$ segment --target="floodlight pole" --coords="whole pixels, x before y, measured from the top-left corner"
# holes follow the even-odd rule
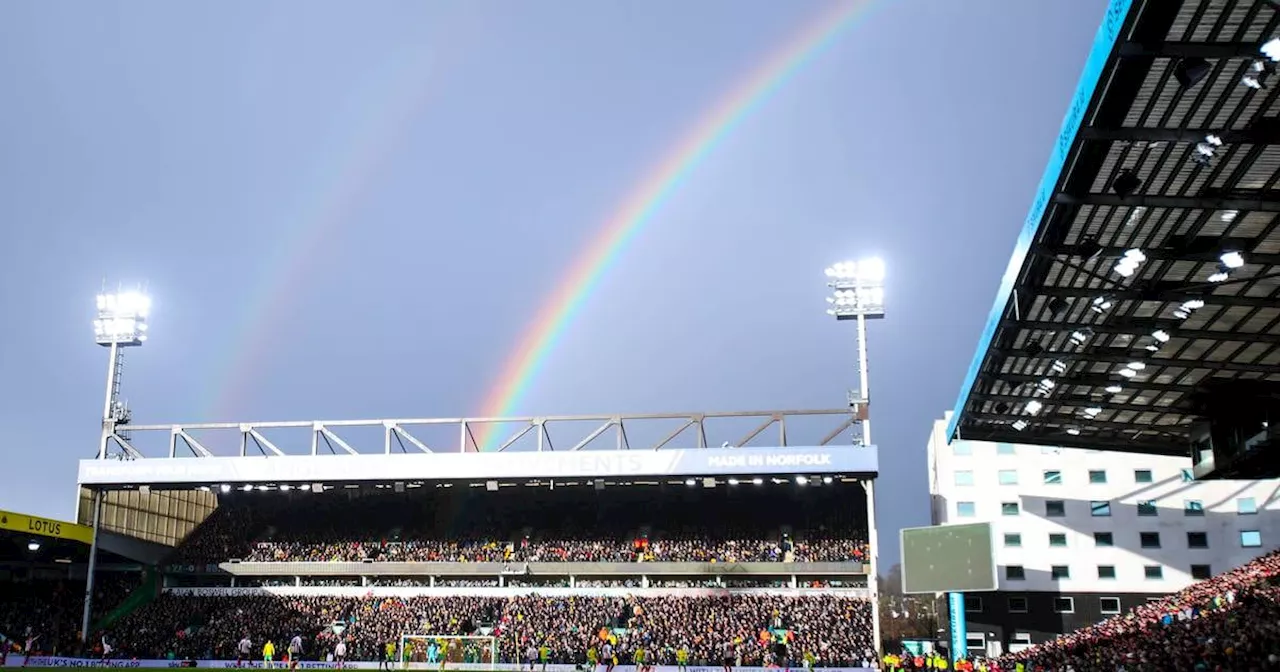
[[[123,351],[118,342],[113,341],[109,346],[108,366],[104,404],[102,417],[101,434],[98,450],[98,459],[106,459],[110,437],[114,434],[116,421],[115,412],[119,398],[119,378],[122,367]]]
[[[857,404],[863,412],[859,425],[861,446],[873,446],[870,424],[869,358],[868,354],[867,321],[870,317],[884,317],[883,293],[884,265],[878,258],[861,262],[843,262],[828,268],[825,274],[833,280],[827,285],[837,291],[835,297],[827,299],[834,307],[827,312],[838,320],[854,319],[856,323],[857,362],[859,379],[857,399],[850,399],[850,405]],[[878,581],[878,533],[876,525],[874,479],[865,479],[861,481],[864,490],[868,525],[867,589],[872,602],[873,646],[877,660],[882,660],[881,626]]]

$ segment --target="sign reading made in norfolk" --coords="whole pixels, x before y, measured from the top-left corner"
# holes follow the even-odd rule
[[[79,541],[85,543],[90,543],[92,538],[92,532],[91,528],[73,523],[42,518],[6,511],[0,511],[0,529],[21,533]]]
[[[931,594],[953,592],[994,591],[997,587],[996,566],[994,560],[991,525],[987,523],[976,523],[910,528],[901,530],[901,548],[903,563],[903,594]]]
[[[488,453],[459,453],[151,458],[135,460],[81,460],[78,481],[83,485],[125,485],[186,486],[231,483],[397,481],[420,480],[476,480],[514,478],[584,478],[743,475],[805,475],[824,474],[873,475],[879,473],[876,447],[821,446],[817,447],[733,448],[545,452],[515,451]]]

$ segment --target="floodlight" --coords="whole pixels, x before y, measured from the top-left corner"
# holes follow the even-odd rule
[[[38,551],[41,547],[40,543],[36,541],[30,541],[27,545],[27,551],[34,552]]]
[[[94,320],[95,341],[104,346],[138,346],[147,340],[148,320],[151,308],[151,299],[143,293],[136,291],[122,291],[120,292],[99,294],[96,298],[96,316]]]
[[[824,484],[831,484],[833,481],[833,477],[829,476],[824,476],[822,480]]]
[[[1020,419],[1015,421],[1010,425],[1017,431],[1022,431],[1028,427],[1028,423],[1024,420]]]
[[[798,485],[803,486],[808,484],[808,478],[804,476],[797,476],[795,480]]]
[[[1117,384],[1106,386],[1105,391],[1108,393],[1113,394],[1117,394],[1123,391],[1123,387]]]
[[[1042,403],[1033,399],[1027,402],[1024,407],[1025,412],[1030,415],[1037,415],[1043,407]]]
[[[762,485],[763,483],[763,479],[759,477],[757,477],[752,479],[752,483],[755,485]]]
[[[226,493],[230,492],[231,488],[232,487],[228,484],[222,484],[220,487],[220,492],[225,493]]]
[[[1236,251],[1229,251],[1223,253],[1220,257],[1221,264],[1229,269],[1235,269],[1244,265],[1245,261],[1241,253]]]
[[[1273,61],[1280,61],[1280,37],[1273,37],[1261,46],[1260,52],[1270,60]]]
[[[836,263],[823,271],[829,279],[828,286],[834,290],[826,299],[829,306],[826,312],[838,320],[880,318],[884,317],[884,292],[885,264],[880,258],[869,258],[857,262],[849,261]]]

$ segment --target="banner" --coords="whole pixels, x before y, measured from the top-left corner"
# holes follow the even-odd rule
[[[967,623],[963,593],[951,592],[948,596],[950,627],[950,638],[951,646],[950,657],[952,661],[968,655],[967,637]]]
[[[83,485],[138,485],[188,487],[213,484],[375,482],[410,481],[523,479],[530,478],[579,479],[657,476],[769,475],[822,474],[877,475],[878,455],[876,447],[809,447],[668,449],[641,451],[550,451],[534,452],[260,456],[246,457],[195,457],[151,458],[127,461],[90,459],[80,461],[78,481]]]
[[[759,595],[792,596],[818,595],[870,599],[869,590],[860,588],[650,588],[628,587],[604,588],[531,587],[434,587],[288,586],[265,587],[174,587],[163,589],[166,593],[176,596],[201,597],[247,597],[252,596],[378,598],[442,597],[461,596],[507,598],[520,595],[536,595],[550,597],[617,597],[640,596],[709,597],[731,595]]]
[[[89,545],[92,540],[92,531],[90,527],[67,522],[41,518],[13,512],[0,511],[0,529],[41,536],[78,541]]]
[[[38,668],[123,668],[146,669],[176,669],[190,666],[191,661],[169,660],[113,660],[103,661],[96,659],[33,656],[28,666]],[[515,663],[449,663],[445,671],[464,672],[518,672],[528,667]],[[260,661],[247,662],[237,667],[236,661],[222,660],[200,660],[193,663],[196,668],[233,669],[239,667],[247,669],[264,669]],[[427,670],[439,672],[441,665],[422,662],[395,663],[393,669],[408,670]],[[337,670],[337,663],[316,661],[300,661],[297,668],[312,670]],[[347,661],[343,669],[372,670],[379,669],[379,662]],[[875,672],[873,667],[816,667],[824,672]],[[568,664],[547,664],[545,672],[576,672],[576,666]],[[24,667],[26,662],[22,656],[10,655],[3,667]],[[688,672],[723,672],[721,667],[690,666],[684,669]],[[735,672],[777,672],[776,668],[746,667],[734,667]],[[652,667],[653,672],[680,672],[676,666],[657,665]],[[277,661],[274,668],[280,670],[287,669],[288,665]]]

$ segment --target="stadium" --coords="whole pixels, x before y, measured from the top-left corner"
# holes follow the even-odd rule
[[[860,382],[845,408],[650,414],[135,424],[119,390],[124,354],[147,341],[150,303],[139,291],[100,294],[95,332],[109,362],[100,439],[94,455],[78,464],[74,523],[0,511],[0,667],[168,667],[590,671],[747,669],[896,670],[1279,669],[1280,556],[1272,529],[1277,496],[1255,507],[1257,541],[1223,554],[1235,564],[1079,619],[1064,618],[1068,576],[1045,559],[1045,589],[1032,598],[1010,587],[1037,558],[995,551],[995,534],[1012,539],[1001,518],[955,526],[976,515],[972,468],[952,468],[988,445],[992,460],[1028,447],[1079,451],[1067,464],[1103,474],[1117,453],[1185,461],[1186,481],[1264,481],[1280,474],[1274,440],[1277,322],[1278,87],[1269,86],[1280,58],[1280,5],[1242,0],[1111,0],[955,407],[937,429],[930,478],[955,477],[932,527],[902,530],[902,595],[884,596],[876,508],[881,453],[871,440],[866,321],[884,316],[883,262],[868,260],[828,268],[833,317],[857,322]],[[971,639],[966,618],[985,594],[1020,603],[986,636]],[[936,619],[911,638],[886,636],[884,620],[926,607]],[[1001,505],[1046,511],[1036,530],[1059,536],[1049,500],[1032,493]],[[1043,485],[1062,484],[1055,462],[1045,461]],[[1187,507],[1186,518],[1213,520],[1219,512]]]

